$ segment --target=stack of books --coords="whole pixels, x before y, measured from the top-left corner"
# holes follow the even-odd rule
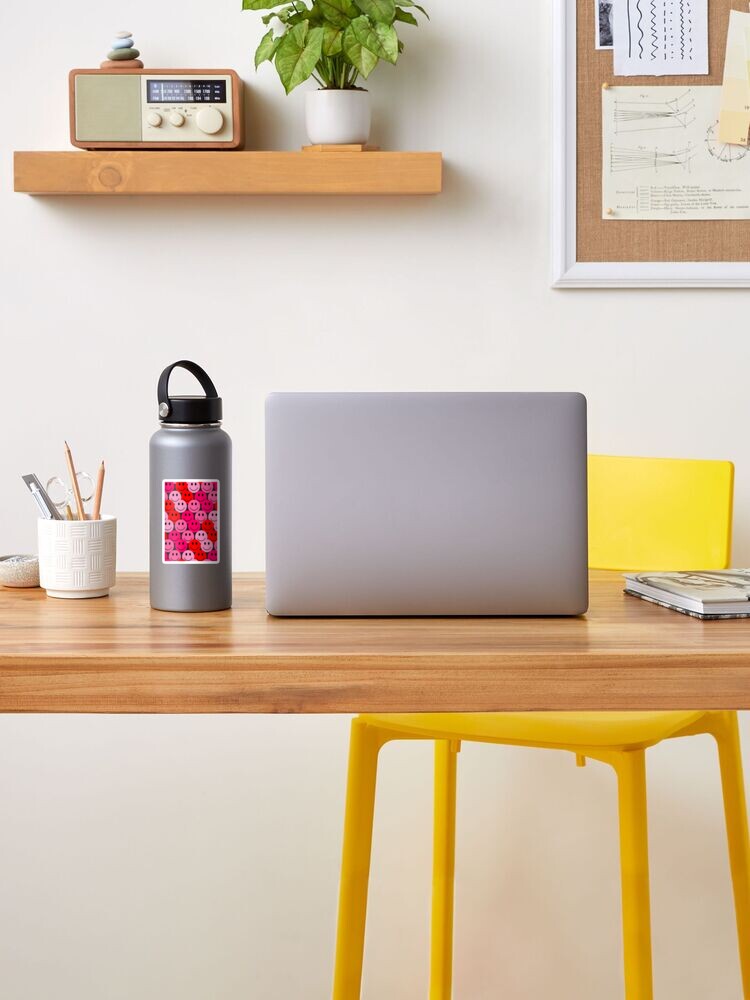
[[[705,620],[740,618],[750,617],[750,569],[732,569],[723,571],[708,571],[625,574],[625,593],[690,616]]]

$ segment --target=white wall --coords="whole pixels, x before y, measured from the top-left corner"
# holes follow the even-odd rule
[[[148,66],[235,66],[248,79],[250,147],[291,149],[303,143],[301,91],[287,99],[269,66],[256,77],[250,68],[260,22],[236,1],[106,4],[83,0],[75,4],[4,4],[0,10],[5,82],[0,238],[3,329],[0,552],[34,549],[34,511],[19,474],[62,472],[62,438],[67,436],[84,468],[108,461],[106,507],[120,516],[119,568],[146,568],[147,443],[156,422],[155,381],[164,365],[185,355],[205,364],[225,398],[226,426],[236,441],[236,568],[263,568],[262,402],[271,389],[579,389],[589,396],[592,451],[731,458],[737,462],[736,563],[750,564],[747,296],[740,292],[553,292],[548,289],[548,4],[463,5],[431,0],[432,22],[417,31],[405,28],[408,49],[398,70],[382,66],[370,81],[377,114],[374,139],[389,148],[442,149],[446,157],[445,193],[428,199],[37,199],[12,194],[11,149],[67,148],[67,70],[103,59],[113,30],[132,28]],[[0,722],[0,982],[8,1000],[241,1000],[324,1000],[329,990],[348,721],[340,718],[2,718]],[[457,924],[457,999],[599,1000],[620,995],[615,799],[612,775],[596,764],[581,772],[563,755],[467,746],[461,754]],[[740,996],[716,763],[710,742],[698,739],[654,750],[650,770],[657,996],[666,1000]],[[425,995],[429,865],[430,758],[427,746],[398,745],[384,752],[365,992],[366,1000],[410,1000]]]

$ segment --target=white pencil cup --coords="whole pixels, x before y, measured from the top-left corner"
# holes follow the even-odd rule
[[[38,542],[40,586],[46,590],[48,596],[59,598],[90,598],[106,596],[115,583],[116,561],[116,517],[103,515],[101,519],[84,521],[39,519],[38,524]]]

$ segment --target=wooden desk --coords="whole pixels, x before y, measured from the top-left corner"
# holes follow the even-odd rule
[[[0,712],[216,713],[239,712],[470,711],[560,709],[750,708],[750,621],[700,622],[623,595],[620,574],[595,572],[591,576],[591,609],[584,618],[570,619],[273,619],[264,612],[262,575],[239,575],[235,581],[235,608],[223,613],[182,615],[150,610],[146,575],[122,574],[110,598],[86,601],[49,600],[41,590],[0,590]]]

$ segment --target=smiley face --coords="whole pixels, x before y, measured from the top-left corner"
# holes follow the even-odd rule
[[[200,489],[200,481],[188,481],[187,485],[190,492],[194,494]]]
[[[209,491],[207,495],[209,500],[214,507],[216,506],[218,498],[218,493],[215,489],[211,491]]]
[[[173,551],[174,547],[174,541],[170,538],[166,538],[164,541],[164,549],[167,553]]]
[[[175,488],[175,483],[171,481],[165,481],[164,486],[165,493],[170,494]]]
[[[184,513],[187,508],[187,504],[184,500],[180,499],[174,502],[175,511],[180,514]]]
[[[175,541],[175,548],[180,552],[184,551],[188,548],[188,544],[181,537]]]
[[[195,553],[196,552],[201,551],[201,543],[195,539],[192,539],[188,544],[188,548]]]
[[[176,543],[181,537],[180,532],[174,529],[169,533],[169,538]]]
[[[207,512],[200,509],[195,514],[195,520],[200,524],[207,520],[208,516]]]
[[[202,562],[206,560],[206,553],[202,551],[199,551],[195,553],[195,560],[198,561]]]
[[[169,561],[181,561],[181,554],[176,548],[168,553],[168,557]]]
[[[211,510],[208,514],[208,518],[215,524],[217,523],[218,519],[218,512],[215,510]]]
[[[195,537],[194,532],[189,530],[182,531],[182,540],[189,543],[193,541]]]
[[[214,483],[210,481],[201,481],[201,490],[204,492],[208,492],[214,487]]]
[[[188,510],[192,512],[192,513],[196,513],[200,508],[200,504],[198,500],[193,497],[193,498],[188,501]]]
[[[199,543],[203,552],[208,553],[212,551],[214,547],[213,542],[209,540],[204,540]]]
[[[171,519],[165,515],[164,522],[164,531],[168,533],[174,529],[174,525]]]
[[[215,549],[207,553],[207,560],[214,562],[218,561],[218,553],[216,549]]]
[[[187,562],[195,560],[195,556],[194,552],[189,549],[184,550],[181,555],[182,560]]]
[[[171,503],[175,503],[181,499],[181,494],[175,489],[169,492],[169,500],[173,502]]]
[[[178,532],[182,533],[187,529],[187,525],[184,519],[178,519],[174,525],[174,529]]]
[[[208,539],[208,535],[206,531],[201,529],[195,533],[195,538],[200,542],[206,541]]]
[[[205,491],[199,490],[195,495],[195,499],[199,502],[200,506],[203,507],[207,495]]]

